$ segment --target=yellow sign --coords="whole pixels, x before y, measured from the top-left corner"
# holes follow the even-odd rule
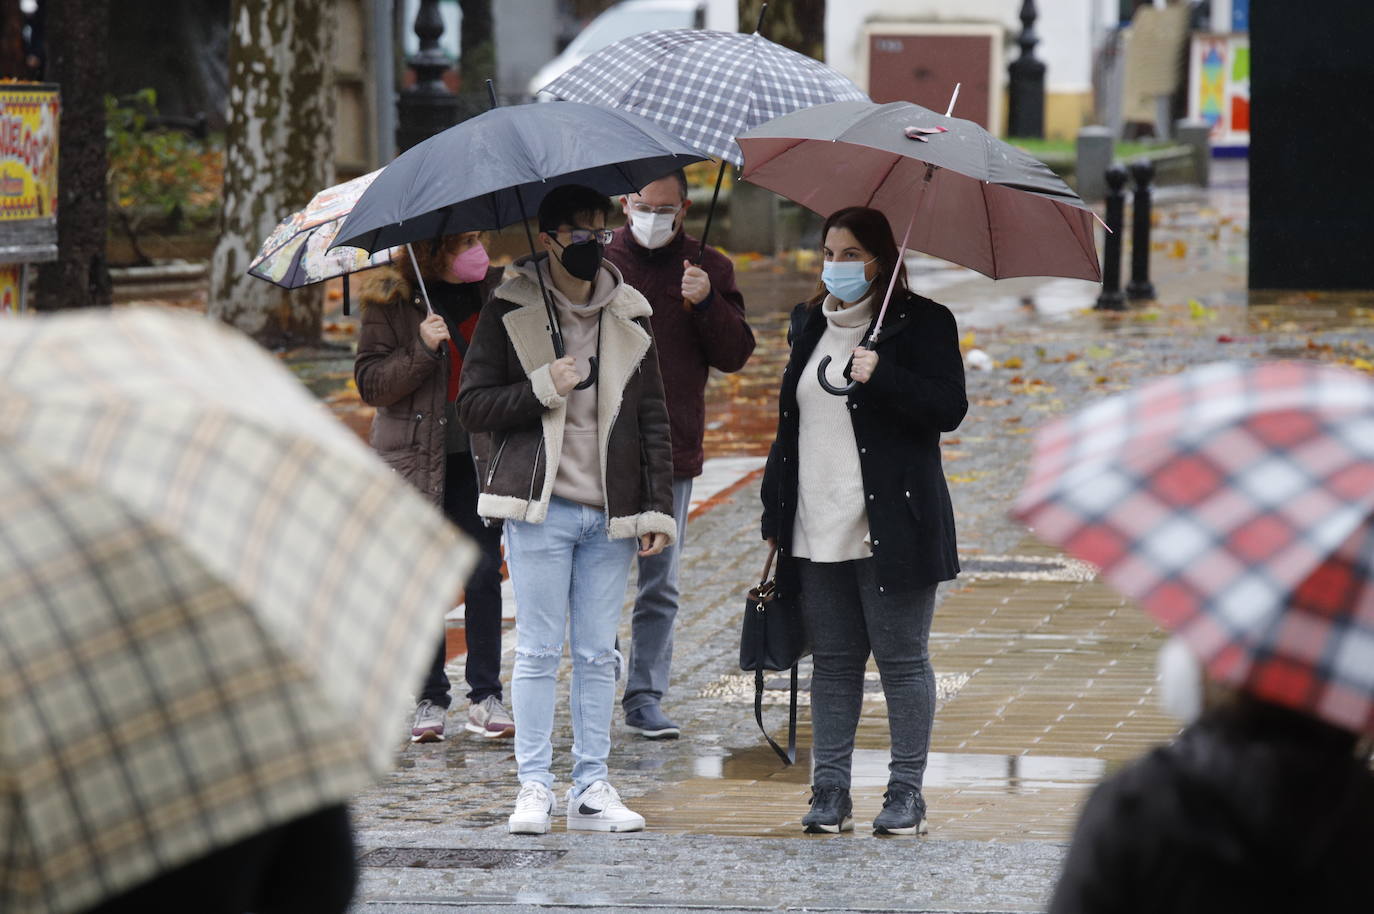
[[[20,294],[20,285],[22,277],[22,267],[18,264],[0,265],[0,318],[14,315],[19,312]]]
[[[57,203],[58,132],[60,104],[57,86],[13,82],[0,84],[0,221],[16,221],[55,216]]]

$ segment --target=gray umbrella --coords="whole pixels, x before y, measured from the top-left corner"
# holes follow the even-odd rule
[[[573,102],[497,107],[445,130],[411,148],[385,167],[356,203],[331,247],[352,246],[371,252],[463,231],[495,230],[519,221],[525,224],[532,255],[534,244],[527,217],[555,187],[572,184],[586,185],[608,196],[632,193],[679,168],[705,158],[649,120],[629,112]],[[556,356],[565,354],[554,307],[544,290]],[[542,288],[543,272],[536,270]]]
[[[631,112],[572,102],[494,108],[446,130],[411,148],[385,167],[356,203],[331,247],[352,246],[371,252],[457,232],[498,229],[526,218],[548,192],[561,185],[581,184],[610,195],[631,193],[677,169],[705,158],[679,139],[648,120]]]

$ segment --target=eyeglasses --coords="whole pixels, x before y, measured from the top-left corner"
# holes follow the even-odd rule
[[[672,205],[652,206],[642,203],[634,203],[630,205],[630,209],[634,212],[642,214],[665,215],[676,215],[681,209],[681,205]]]
[[[572,244],[584,244],[594,240],[603,245],[609,245],[613,237],[612,229],[595,229],[573,228],[568,230]]]

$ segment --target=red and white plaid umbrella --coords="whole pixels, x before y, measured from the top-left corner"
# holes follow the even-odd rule
[[[1138,390],[1103,400],[1038,432],[1030,474],[1012,512],[1043,539],[1101,567],[1104,579],[1185,639],[1213,678],[1351,730],[1374,735],[1374,501],[1374,383],[1358,373],[1315,363],[1220,363],[1151,382]]]

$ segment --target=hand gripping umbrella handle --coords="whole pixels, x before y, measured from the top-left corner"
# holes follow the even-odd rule
[[[818,380],[822,388],[830,394],[838,396],[846,395],[856,387],[859,382],[851,380],[846,384],[839,386],[831,384],[826,375],[826,371],[833,358],[827,355],[819,363],[817,371]],[[875,345],[870,338],[865,340],[860,344],[862,348],[872,350]],[[846,367],[846,375],[850,371],[852,364],[852,355]]]

